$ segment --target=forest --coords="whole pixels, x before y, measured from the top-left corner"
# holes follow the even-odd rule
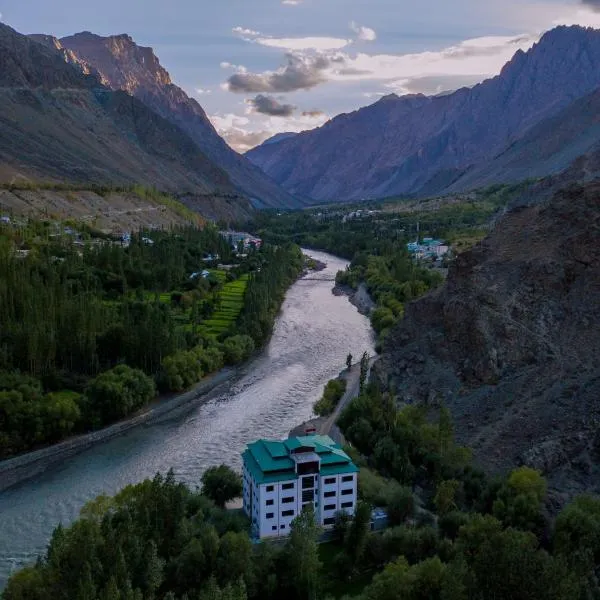
[[[100,497],[85,506],[78,521],[67,528],[56,528],[44,557],[10,577],[2,600],[255,600],[286,598],[301,600],[576,600],[599,597],[600,589],[596,575],[600,564],[600,499],[585,496],[577,498],[552,520],[545,509],[546,482],[540,473],[524,466],[501,478],[490,478],[472,466],[470,452],[456,444],[448,411],[442,405],[434,410],[421,407],[399,408],[372,384],[344,410],[339,424],[351,445],[347,449],[361,468],[359,479],[359,501],[353,521],[340,512],[330,541],[323,541],[311,509],[304,510],[293,523],[291,534],[280,544],[251,542],[248,521],[240,511],[223,509],[224,502],[240,493],[241,479],[226,466],[213,467],[204,474],[202,491],[193,491],[176,481],[172,473],[124,489],[114,498]],[[389,523],[384,531],[370,531],[371,507],[386,507]]]
[[[178,392],[190,387],[208,374],[243,361],[266,342],[286,289],[302,271],[302,254],[296,245],[268,246],[239,257],[214,226],[181,228],[173,231],[134,231],[126,244],[83,225],[24,220],[0,224],[0,458],[60,440],[72,434],[93,430],[130,415],[151,402],[159,392]],[[226,271],[216,269],[216,262],[228,265]]]

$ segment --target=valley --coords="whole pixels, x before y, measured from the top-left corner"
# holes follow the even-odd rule
[[[418,4],[405,11],[403,23],[419,15],[408,36],[387,7],[375,30],[367,21],[383,14],[377,1],[355,22],[360,2],[346,2],[349,31],[332,26],[327,7],[301,0],[252,5],[251,15],[222,5],[158,13],[151,2],[133,16],[108,0],[101,15],[87,16],[100,35],[83,29],[82,6],[65,12],[65,24],[52,27],[43,10],[26,16],[26,29],[0,23],[0,596],[5,600],[587,600],[600,597],[600,347],[600,30],[585,24],[600,22],[593,2],[579,2],[571,17],[536,21],[549,6],[536,6],[522,32],[491,14],[474,26],[490,6],[452,6],[465,29],[491,34],[467,39],[452,18],[429,30],[442,6],[426,15]],[[24,34],[31,22],[43,25],[40,34]],[[315,22],[337,37],[315,36]],[[284,37],[275,33],[282,23],[295,24]],[[114,20],[132,32],[112,35]]]

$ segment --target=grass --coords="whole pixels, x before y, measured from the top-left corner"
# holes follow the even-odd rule
[[[220,298],[220,305],[210,318],[202,323],[202,328],[207,334],[216,336],[227,331],[236,321],[244,305],[244,296],[250,275],[246,274],[236,280],[225,284],[219,294]],[[211,273],[223,273],[223,281],[225,277],[225,273],[218,271],[211,271]]]

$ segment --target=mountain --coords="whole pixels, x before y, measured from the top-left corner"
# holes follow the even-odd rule
[[[280,187],[247,159],[231,149],[217,133],[200,105],[172,82],[169,74],[162,66],[151,48],[138,46],[129,35],[101,37],[87,31],[59,40],[61,47],[73,54],[88,71],[96,73],[104,85],[114,90],[122,90],[141,101],[158,114],[185,132],[212,161],[219,165],[227,172],[234,184],[258,206],[284,207],[295,208],[300,207],[302,203]]]
[[[153,111],[142,102],[122,91],[113,91],[104,86],[98,78],[69,55],[67,62],[64,50],[47,42],[40,43],[16,32],[6,25],[0,24],[0,177],[6,182],[18,177],[47,182],[66,182],[83,186],[90,184],[135,184],[154,185],[166,191],[196,195],[214,195],[241,198],[226,172],[214,164],[182,130]]]
[[[556,115],[545,120],[529,129],[525,135],[511,144],[498,155],[489,161],[466,171],[459,179],[447,188],[447,192],[456,192],[485,187],[497,183],[514,183],[528,179],[543,177],[560,173],[569,167],[577,159],[600,145],[600,89],[575,101]]]
[[[572,185],[551,195],[532,196],[529,202],[513,206],[484,241],[456,258],[443,287],[407,306],[405,320],[387,336],[381,357],[374,370],[384,386],[395,388],[398,402],[445,404],[453,414],[458,439],[473,449],[476,462],[491,472],[504,472],[522,463],[545,472],[555,507],[579,493],[600,493],[600,437],[597,424],[600,418],[600,210],[600,183],[585,185]],[[554,180],[555,187],[574,182],[581,164]],[[598,170],[600,153],[596,151],[584,159]]]
[[[557,28],[547,33],[527,52],[519,51],[497,76],[474,87],[461,89],[451,94],[439,97],[389,95],[372,105],[350,114],[341,115],[317,129],[271,145],[262,146],[247,153],[248,158],[291,192],[320,200],[345,200],[406,194],[433,194],[445,190],[469,170],[485,165],[526,134],[530,128],[554,116],[573,102],[600,87],[600,31],[573,26]]]

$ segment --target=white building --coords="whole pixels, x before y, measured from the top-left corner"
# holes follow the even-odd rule
[[[358,469],[347,454],[329,436],[306,436],[289,438],[283,441],[259,440],[248,445],[243,454],[243,508],[252,522],[253,532],[260,538],[289,535],[291,523],[307,504],[312,504],[317,522],[325,528],[333,526],[337,512],[344,511],[353,516],[356,507]]]

